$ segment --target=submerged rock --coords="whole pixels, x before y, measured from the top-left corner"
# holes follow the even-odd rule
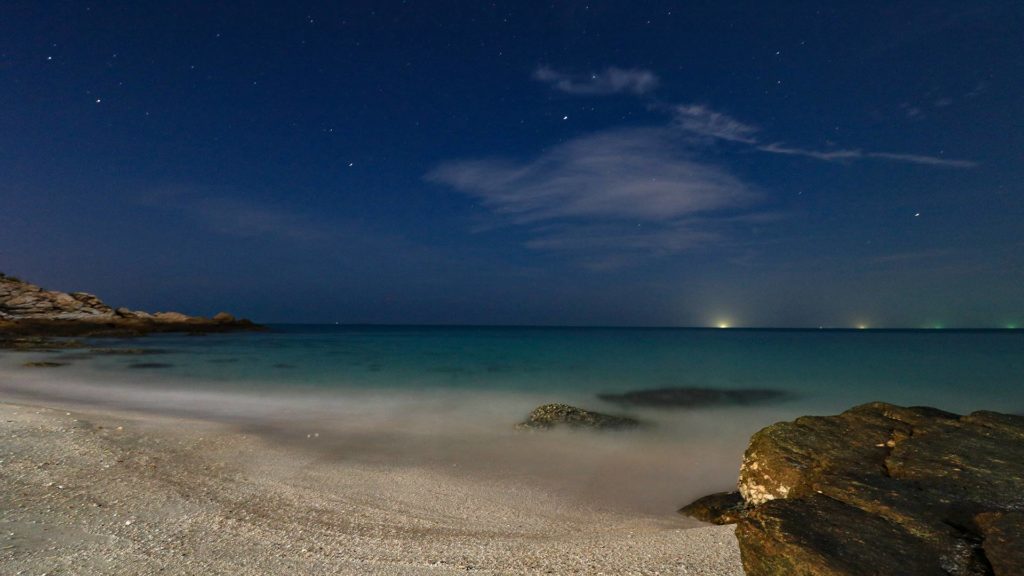
[[[856,407],[834,417],[804,417],[770,426],[753,435],[740,469],[739,490],[747,506],[738,517],[737,532],[746,573],[751,576],[778,576],[794,574],[849,576],[884,574],[986,575],[1005,576],[1024,574],[1024,418],[984,411],[962,416],[924,407],[906,408],[879,402]]]
[[[134,369],[156,369],[169,368],[174,366],[168,363],[146,362],[141,363],[137,363],[129,364],[128,367]]]
[[[548,429],[561,426],[573,428],[613,429],[633,428],[639,425],[638,421],[629,417],[609,415],[590,411],[564,404],[553,403],[539,406],[530,413],[527,420],[516,425],[516,429]]]
[[[66,366],[66,363],[46,361],[35,361],[23,364],[24,367],[28,367],[45,368]]]
[[[680,509],[678,513],[706,522],[719,525],[734,524],[739,520],[745,508],[745,502],[738,491],[716,493],[703,497]]]
[[[696,387],[674,387],[631,391],[623,393],[602,393],[597,396],[602,400],[623,405],[653,407],[702,407],[716,405],[746,405],[784,399],[789,395],[784,391],[770,389],[720,389]]]
[[[164,354],[169,352],[168,350],[151,348],[90,348],[87,353],[94,355],[124,355],[128,356],[149,355]]]
[[[4,337],[0,336],[0,350],[10,350],[28,352],[33,352],[44,351],[49,352],[66,349],[77,349],[85,346],[78,340],[55,339],[32,336]]]

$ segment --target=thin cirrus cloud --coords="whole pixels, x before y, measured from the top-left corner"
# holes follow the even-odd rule
[[[805,157],[828,162],[870,159],[953,168],[973,168],[978,164],[972,161],[917,154],[882,152],[869,152],[856,149],[840,149],[818,150],[788,146],[781,143],[764,143],[755,136],[758,128],[701,104],[681,104],[673,106],[656,103],[649,107],[654,110],[668,111],[672,116],[674,125],[686,132],[693,135],[754,146],[756,150],[767,153]],[[642,96],[653,91],[660,85],[659,77],[650,70],[609,67],[604,72],[581,76],[558,71],[542,65],[535,70],[533,77],[564,93],[583,96],[625,93]]]
[[[577,137],[526,161],[494,160],[467,160],[444,163],[427,174],[427,180],[449,186],[478,200],[484,207],[513,224],[526,227],[532,236],[525,245],[538,250],[584,253],[588,263],[598,267],[627,260],[626,255],[667,255],[723,239],[726,230],[717,217],[745,212],[758,204],[763,197],[754,187],[721,168],[696,159],[692,146],[664,127],[613,130]]]
[[[641,95],[648,93],[656,89],[659,83],[658,77],[652,71],[640,69],[626,69],[615,67],[608,67],[603,72],[586,75],[574,75],[558,71],[546,66],[541,66],[536,69],[533,75],[534,79],[542,82],[561,92],[576,95],[604,95],[622,93]]]
[[[916,154],[865,151],[858,149],[837,149],[817,150],[788,146],[781,143],[763,143],[755,135],[758,131],[757,127],[750,125],[703,105],[693,104],[684,104],[669,108],[673,118],[673,125],[686,132],[694,135],[752,146],[760,152],[783,155],[798,156],[831,162],[871,159],[952,168],[971,168],[978,165],[973,161]]]
[[[777,143],[757,145],[757,150],[775,154],[801,156],[826,161],[837,161],[867,159],[878,159],[906,163],[955,168],[972,168],[977,166],[977,162],[959,159],[952,159],[925,155],[863,151],[858,149],[843,149],[820,151],[789,147]]]

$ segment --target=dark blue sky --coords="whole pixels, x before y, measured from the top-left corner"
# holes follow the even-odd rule
[[[94,291],[114,305],[209,314],[223,308],[266,321],[449,323],[836,326],[1001,326],[1024,323],[1024,10],[1019,2],[790,3],[769,9],[764,3],[532,2],[155,3],[14,1],[0,6],[0,269],[57,289]]]

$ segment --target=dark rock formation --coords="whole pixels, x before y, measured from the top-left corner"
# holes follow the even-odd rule
[[[787,398],[787,393],[778,390],[766,389],[718,389],[694,387],[675,387],[667,388],[631,391],[618,394],[608,393],[598,394],[599,399],[622,405],[671,408],[680,407],[702,407],[716,405],[748,405]]]
[[[194,317],[175,312],[150,313],[123,308],[113,309],[94,295],[82,292],[67,293],[45,290],[35,285],[0,274],[0,334],[46,336],[109,335],[136,335],[154,332],[201,332],[235,330],[251,330],[261,328],[247,320],[237,320],[229,314],[221,313],[212,318]]]
[[[66,363],[55,362],[45,361],[35,361],[31,362],[28,362],[22,365],[26,367],[44,368],[59,367],[66,366]]]
[[[752,576],[803,574],[846,576],[877,574],[931,574],[946,576],[988,575],[1005,576],[1024,574],[1024,418],[983,411],[961,416],[929,408],[906,408],[880,403],[859,406],[837,416],[807,417],[770,426],[753,435],[741,466],[739,490],[747,506],[738,519],[737,530],[745,571]]]
[[[745,509],[745,503],[738,491],[716,493],[703,497],[680,509],[678,513],[709,523],[721,525],[737,523]]]
[[[626,417],[609,415],[590,411],[563,404],[552,403],[540,406],[532,411],[525,421],[516,425],[516,429],[550,429],[556,427],[606,429],[613,429],[632,428],[639,425],[639,421]]]
[[[0,350],[10,350],[28,352],[52,352],[58,350],[83,348],[84,344],[76,340],[43,338],[38,336],[5,336],[0,332]]]
[[[128,356],[151,355],[165,354],[169,352],[168,350],[151,348],[90,348],[87,353],[93,355],[112,356]]]
[[[136,369],[160,369],[173,367],[172,364],[165,363],[151,362],[144,362],[140,363],[133,363],[128,365],[129,368]]]

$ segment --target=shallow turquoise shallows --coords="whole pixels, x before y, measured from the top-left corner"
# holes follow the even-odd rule
[[[791,393],[787,408],[802,413],[832,412],[866,401],[881,400],[902,404],[926,404],[961,413],[981,408],[1024,413],[1024,331],[891,331],[456,327],[366,327],[323,325],[274,325],[269,332],[198,336],[172,335],[129,340],[96,340],[95,345],[161,349],[167,353],[139,356],[105,356],[75,361],[95,375],[126,377],[145,382],[157,376],[215,387],[325,388],[486,390],[564,395],[577,401],[603,392],[682,386],[721,388],[771,388]]]

